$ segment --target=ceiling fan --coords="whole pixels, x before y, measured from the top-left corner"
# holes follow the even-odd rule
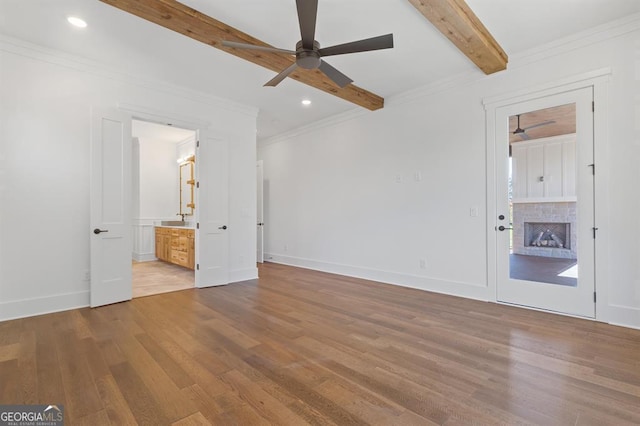
[[[525,132],[531,129],[548,125],[554,124],[557,122],[553,120],[548,120],[540,123],[522,128],[520,126],[520,114],[517,114],[517,125],[516,129],[511,133],[514,135],[519,135],[522,140],[531,140],[530,136]]]
[[[244,49],[252,49],[287,54],[296,56],[296,61],[264,85],[275,87],[296,69],[299,67],[305,69],[318,69],[322,72],[341,88],[353,82],[350,78],[323,60],[322,57],[393,48],[393,34],[385,35],[324,48],[320,48],[320,44],[315,39],[318,0],[296,0],[297,11],[301,35],[301,40],[296,43],[295,51],[228,41],[222,41],[223,46]]]

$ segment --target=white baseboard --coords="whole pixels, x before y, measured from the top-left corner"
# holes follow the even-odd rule
[[[90,294],[88,290],[81,292],[64,294],[34,299],[29,299],[0,303],[0,321],[4,321],[69,310],[89,306]]]
[[[613,325],[623,326],[630,328],[640,329],[640,309],[638,308],[616,305],[610,305],[608,308],[608,322]]]
[[[232,283],[250,280],[258,278],[258,268],[247,268],[249,269],[235,270],[229,272],[229,282]]]
[[[420,276],[347,265],[339,264],[275,254],[265,253],[265,261],[299,267],[369,280],[427,291],[485,301],[494,300],[489,294],[489,288],[484,284],[463,283],[443,280]]]
[[[145,262],[154,261],[158,260],[154,253],[133,253],[132,258],[137,262]]]

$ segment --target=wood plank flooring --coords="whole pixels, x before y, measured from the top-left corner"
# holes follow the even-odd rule
[[[134,298],[194,288],[195,282],[195,276],[194,271],[184,267],[166,262],[160,261],[140,262],[132,261],[132,289]]]
[[[93,309],[87,308],[0,323],[0,404],[64,404],[67,424],[216,425],[306,424],[455,425],[473,424],[608,425],[640,424],[640,331],[577,319],[414,290],[274,264],[260,266],[261,279],[209,289],[192,289],[136,299],[130,302]]]

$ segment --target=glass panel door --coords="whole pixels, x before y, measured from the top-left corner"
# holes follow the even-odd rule
[[[591,109],[591,87],[497,109],[497,128],[505,131],[497,136],[498,215],[497,222],[498,300],[511,303],[578,315],[593,317],[595,306],[593,300],[594,281],[593,258],[593,173],[593,117]]]

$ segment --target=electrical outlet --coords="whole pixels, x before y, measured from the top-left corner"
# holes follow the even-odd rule
[[[470,208],[470,217],[478,217],[479,213],[478,207],[477,206],[473,206],[471,207]]]
[[[395,178],[395,182],[398,183],[402,183],[403,179],[401,174],[396,174]]]
[[[419,261],[420,269],[425,269],[427,268],[427,264],[426,259],[420,259]]]
[[[286,244],[284,244],[284,251],[287,252],[288,250],[288,245]]]
[[[84,270],[82,273],[82,281],[86,281],[86,282],[90,281],[91,277],[91,273],[90,270]]]
[[[416,171],[414,174],[414,179],[417,183],[418,182],[422,180],[422,175],[420,171]]]

